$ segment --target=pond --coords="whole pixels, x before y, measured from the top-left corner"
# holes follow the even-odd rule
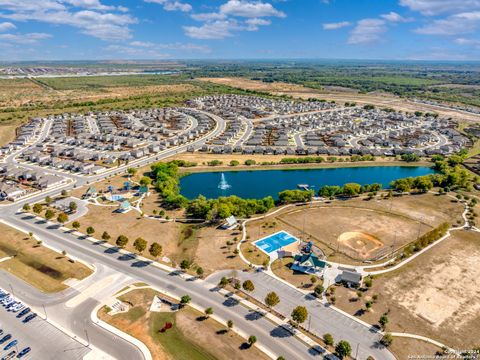
[[[370,166],[366,167],[328,168],[269,170],[250,170],[194,173],[180,178],[181,194],[191,200],[201,194],[208,198],[234,195],[244,198],[262,198],[270,195],[277,200],[279,191],[290,189],[297,189],[297,185],[303,184],[308,186],[315,191],[326,185],[337,185],[341,186],[347,183],[353,182],[361,184],[381,183],[384,188],[388,187],[390,182],[400,178],[421,176],[434,173],[434,169],[427,167],[395,166]]]

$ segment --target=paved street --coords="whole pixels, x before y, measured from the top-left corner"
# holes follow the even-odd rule
[[[253,281],[255,288],[251,295],[262,303],[267,293],[274,291],[280,296],[280,302],[275,308],[276,311],[288,316],[296,306],[301,305],[306,307],[310,315],[304,326],[320,337],[327,333],[331,333],[336,341],[343,340],[349,341],[356,353],[358,345],[358,359],[365,359],[369,356],[373,356],[375,359],[388,358],[389,352],[377,342],[382,338],[372,329],[367,327],[348,317],[334,310],[327,305],[320,302],[312,295],[306,295],[302,292],[263,272],[238,272],[237,276],[242,282],[248,279]],[[217,284],[222,276],[230,276],[231,271],[222,271],[211,276],[206,280],[213,285]]]

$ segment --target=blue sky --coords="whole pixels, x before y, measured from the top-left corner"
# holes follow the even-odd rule
[[[480,0],[88,0],[0,0],[0,60],[173,59],[213,59],[308,58],[438,60],[480,60]]]

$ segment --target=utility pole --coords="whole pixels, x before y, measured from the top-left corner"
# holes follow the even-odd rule
[[[90,342],[87,330],[85,327],[84,330],[86,335],[87,343],[87,347],[91,346],[90,345]]]
[[[9,282],[9,286],[11,290],[12,295],[15,296],[14,293],[14,291],[12,286]]]

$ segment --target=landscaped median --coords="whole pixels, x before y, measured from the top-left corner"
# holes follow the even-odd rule
[[[72,260],[65,254],[59,253],[47,247],[43,246],[41,241],[36,240],[33,235],[23,233],[0,222],[0,231],[2,235],[0,238],[0,258],[6,259],[0,263],[0,269],[8,272],[35,287],[43,292],[50,293],[58,292],[68,288],[66,281],[70,279],[82,280],[92,274],[93,270],[81,262]]]

